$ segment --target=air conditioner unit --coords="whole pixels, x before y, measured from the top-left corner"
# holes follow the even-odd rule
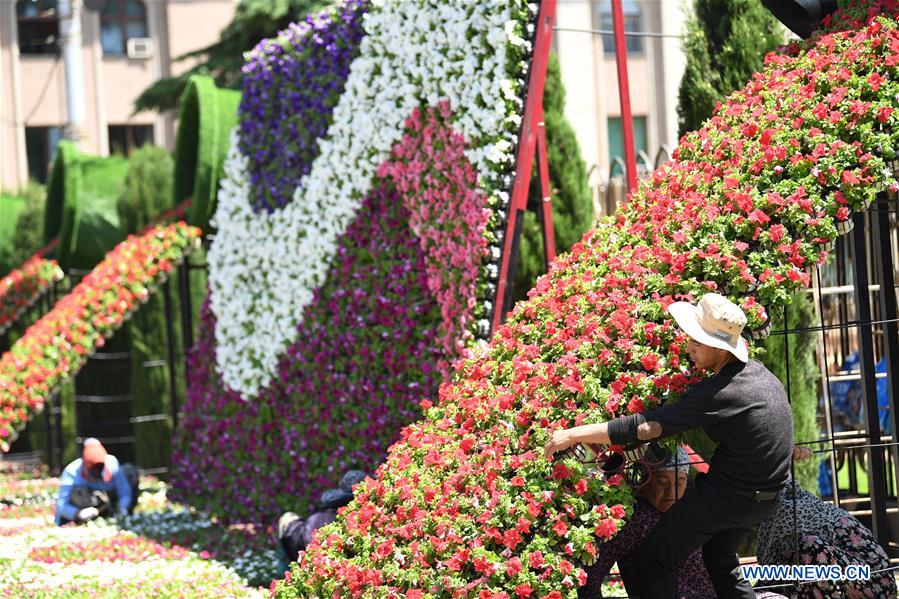
[[[153,57],[154,51],[154,43],[152,38],[140,37],[127,39],[127,57],[133,59],[148,59]]]

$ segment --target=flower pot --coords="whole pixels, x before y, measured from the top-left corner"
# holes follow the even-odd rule
[[[640,444],[635,446],[627,447],[624,450],[624,454],[628,461],[636,462],[642,460],[646,450],[646,444]]]
[[[749,334],[752,340],[756,341],[767,338],[770,333],[772,328],[772,324],[770,318],[769,318],[764,325],[758,328],[751,330]]]
[[[849,232],[854,228],[854,221],[851,217],[844,221],[839,221],[835,224],[839,235],[844,235]]]

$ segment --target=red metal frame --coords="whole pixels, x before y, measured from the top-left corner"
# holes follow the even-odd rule
[[[547,155],[547,147],[542,101],[538,117],[539,119],[537,131],[537,143],[536,147],[542,198],[541,207],[545,262],[547,270],[556,257],[551,200],[551,193]]]
[[[621,0],[612,0],[613,24],[620,104],[627,176],[628,193],[633,192],[637,186],[637,177],[636,158],[632,115],[630,102],[629,83],[627,68],[627,50],[624,32],[624,25],[622,5]]]
[[[499,276],[491,326],[491,335],[503,321],[505,314],[503,309],[508,288],[509,267],[515,234],[515,225],[518,214],[526,209],[535,151],[537,155],[542,197],[541,210],[545,257],[547,266],[555,259],[555,250],[548,165],[546,158],[546,143],[542,104],[556,5],[556,0],[542,0],[538,14],[535,40],[521,133],[518,149],[515,175],[510,202],[501,258]]]

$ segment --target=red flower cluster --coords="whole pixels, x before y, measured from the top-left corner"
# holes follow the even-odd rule
[[[46,259],[36,254],[22,264],[20,268],[14,270],[0,280],[0,335],[12,325],[20,315],[57,281],[63,277],[63,273],[56,261]]]
[[[103,345],[105,341],[149,295],[152,289],[176,266],[199,239],[200,230],[180,222],[152,227],[140,235],[130,236],[118,245],[67,295],[63,298],[0,358],[0,450],[7,451],[10,443],[32,415],[42,409],[45,399],[63,380],[77,372],[92,352]]]
[[[678,397],[698,377],[683,351],[684,339],[665,310],[674,300],[694,301],[707,291],[721,292],[743,306],[754,329],[767,321],[766,309],[782,309],[792,292],[808,284],[808,269],[819,263],[852,211],[865,208],[880,188],[899,188],[886,162],[895,160],[899,131],[892,112],[899,90],[899,31],[895,19],[881,16],[852,31],[826,33],[767,58],[765,70],[721,105],[704,128],[684,137],[675,157],[646,180],[616,217],[605,220],[557,261],[495,335],[488,347],[461,364],[453,381],[442,385],[437,406],[424,400],[425,420],[405,428],[374,479],[365,483],[335,523],[321,529],[286,581],[275,588],[276,597],[380,596],[512,598],[523,597],[575,597],[585,573],[575,565],[602,550],[600,541],[617,533],[632,498],[616,476],[604,483],[572,458],[546,463],[540,451],[552,430],[643,411]],[[897,2],[859,2],[847,12],[874,7],[895,18]],[[848,17],[841,13],[832,22],[845,23]]]

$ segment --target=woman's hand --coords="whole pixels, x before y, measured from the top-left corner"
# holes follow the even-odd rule
[[[565,450],[578,443],[572,438],[571,429],[563,429],[552,432],[544,450],[544,455],[547,460],[551,461],[554,454]]]
[[[793,453],[793,461],[801,461],[807,459],[811,457],[813,452],[809,447],[801,446],[794,446]]]

